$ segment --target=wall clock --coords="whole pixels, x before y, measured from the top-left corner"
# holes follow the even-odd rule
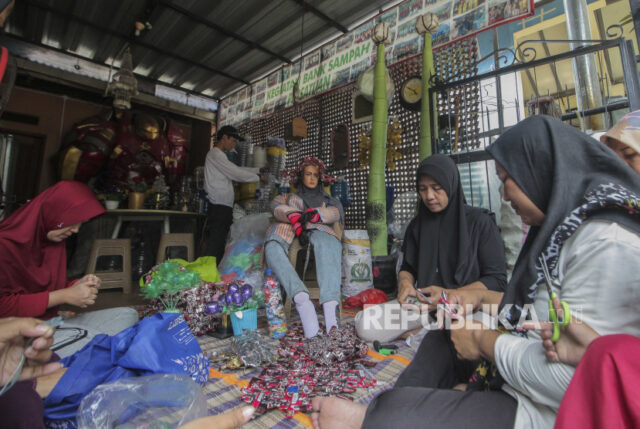
[[[415,75],[408,78],[401,84],[399,97],[400,99],[400,103],[407,109],[415,111],[419,111],[421,107],[422,93],[422,85],[421,76]]]

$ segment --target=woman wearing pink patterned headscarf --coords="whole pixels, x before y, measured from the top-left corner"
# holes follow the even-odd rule
[[[304,158],[299,168],[284,173],[298,189],[296,193],[280,194],[271,202],[271,209],[276,221],[267,232],[265,243],[265,256],[268,264],[272,269],[289,296],[293,300],[300,315],[306,338],[313,338],[319,331],[319,324],[315,309],[309,298],[309,292],[297,274],[288,257],[289,247],[296,237],[302,244],[311,243],[314,249],[317,276],[320,289],[320,302],[323,306],[326,329],[328,333],[337,323],[336,311],[340,298],[342,248],[341,243],[344,216],[341,202],[324,191],[322,184],[336,182],[335,178],[328,176],[323,162],[317,158],[309,156]]]

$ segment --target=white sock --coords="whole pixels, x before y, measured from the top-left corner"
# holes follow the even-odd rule
[[[317,315],[313,303],[311,302],[307,293],[301,292],[294,297],[294,301],[296,305],[296,308],[301,318],[305,336],[307,338],[312,338],[316,336],[319,330],[319,325]]]
[[[332,327],[337,327],[338,325],[336,315],[336,310],[338,305],[338,301],[328,301],[323,304],[324,315],[326,328],[326,332],[329,333]]]

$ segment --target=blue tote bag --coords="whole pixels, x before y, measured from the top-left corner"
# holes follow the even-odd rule
[[[197,384],[204,385],[208,379],[209,361],[204,354],[181,314],[175,313],[157,313],[120,332],[116,336],[98,335],[82,349],[61,361],[67,370],[61,379],[44,401],[45,417],[51,426],[63,426],[74,427],[76,412],[83,398],[97,386],[120,379],[164,373],[185,374],[191,377]]]

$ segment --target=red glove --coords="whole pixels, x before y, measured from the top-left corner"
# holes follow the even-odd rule
[[[321,221],[320,216],[316,209],[310,208],[308,208],[305,212],[306,218],[307,216],[307,221],[313,223],[317,223]]]
[[[293,228],[296,237],[299,237],[303,230],[302,225],[300,221],[302,214],[299,212],[292,212],[288,214],[287,215],[287,216]]]
[[[302,213],[300,212],[289,212],[291,213],[287,214],[287,218],[289,219],[290,224],[292,224],[299,223]]]

